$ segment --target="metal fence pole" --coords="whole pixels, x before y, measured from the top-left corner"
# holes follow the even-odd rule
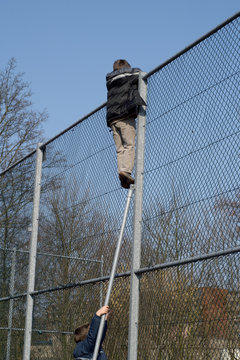
[[[36,258],[37,248],[38,229],[39,217],[40,196],[41,184],[42,163],[43,159],[43,150],[41,150],[41,144],[38,144],[37,149],[36,157],[35,180],[34,190],[33,205],[32,228],[31,238],[30,243],[29,264],[28,273],[28,285],[27,292],[26,309],[25,328],[24,341],[23,360],[30,360],[31,342],[32,328],[33,306],[33,298],[30,294],[34,291],[35,281]]]
[[[131,278],[130,301],[129,329],[128,342],[128,360],[137,360],[138,333],[138,323],[139,301],[139,276],[134,273],[140,268],[141,256],[141,242],[142,220],[142,210],[143,188],[144,158],[145,137],[146,117],[146,106],[141,106],[139,111],[138,120],[137,142],[136,163],[135,182],[136,180],[135,190],[134,213],[134,231],[133,240],[132,259]],[[142,72],[139,75],[139,94],[146,103],[147,95],[147,85],[146,80],[143,79],[146,73]]]
[[[12,329],[12,323],[13,307],[14,299],[11,299],[9,305],[9,309],[8,328],[7,347],[6,360],[9,360],[10,358],[11,339]],[[13,296],[14,294],[15,275],[16,259],[16,248],[14,247],[13,249],[11,267],[10,288],[10,296]]]
[[[127,218],[128,210],[129,210],[130,202],[134,188],[134,185],[131,185],[129,190],[123,218],[123,222],[122,223],[115,253],[111,271],[108,288],[106,296],[104,306],[108,306],[110,298],[112,288],[116,272],[116,270],[120,253],[121,245],[124,231]],[[97,360],[98,354],[99,349],[101,341],[104,325],[106,315],[101,316],[101,320],[95,345],[93,356],[93,360]]]
[[[100,307],[104,306],[103,305],[103,282],[101,282],[100,285]],[[103,260],[104,258],[102,254],[101,258],[100,271],[100,276],[102,279],[103,275]]]

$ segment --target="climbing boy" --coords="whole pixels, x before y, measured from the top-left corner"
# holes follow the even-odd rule
[[[107,360],[106,355],[101,346],[105,336],[107,329],[107,321],[110,311],[109,306],[103,306],[97,311],[92,319],[91,324],[87,323],[77,328],[74,332],[74,339],[77,344],[73,353],[74,358],[79,360],[83,360],[92,359],[93,354],[99,328],[102,315],[106,314],[104,327],[101,342],[97,360]]]
[[[132,68],[130,64],[124,59],[119,59],[114,62],[113,67],[113,72],[107,74],[106,79],[106,83],[108,91],[107,98],[107,125],[112,129],[114,141],[116,146],[117,155],[118,173],[122,188],[129,188],[134,182],[133,176],[131,176],[134,164],[135,152],[135,139],[136,129],[135,120],[138,115],[138,111],[139,105],[146,105],[142,98],[140,96],[138,90],[138,83],[140,68]]]

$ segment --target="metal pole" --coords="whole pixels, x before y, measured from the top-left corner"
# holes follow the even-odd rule
[[[138,334],[138,324],[139,302],[139,276],[134,272],[140,268],[141,260],[141,243],[142,221],[142,209],[143,187],[144,161],[145,136],[146,118],[146,106],[141,106],[139,110],[138,121],[137,141],[136,164],[136,168],[135,179],[136,183],[135,190],[134,213],[134,230],[133,241],[132,258],[131,277],[130,300],[129,328],[128,343],[128,360],[137,360]],[[142,72],[139,75],[139,91],[140,95],[145,102],[147,101],[147,85],[146,80],[143,79],[146,73]]]
[[[101,282],[100,285],[100,307],[102,307],[103,301],[103,282]],[[102,254],[101,259],[100,272],[100,276],[102,279],[103,275],[103,258],[104,258]]]
[[[7,347],[6,360],[9,360],[10,358],[11,339],[12,329],[12,324],[13,306],[14,301],[15,300],[11,299],[9,305],[9,311],[8,326],[8,330]],[[14,294],[15,275],[16,259],[16,249],[14,246],[12,256],[11,270],[10,285],[10,296],[13,296]]]
[[[104,305],[108,307],[111,292],[115,275],[119,257],[121,245],[122,240],[128,212],[133,191],[135,185],[131,185],[129,190],[123,218],[123,220],[118,240],[112,267],[109,282],[107,293]],[[101,320],[96,341],[93,356],[93,360],[97,360],[98,353],[101,341],[104,325],[105,319],[105,315],[101,316]]]
[[[33,298],[30,294],[34,291],[35,281],[36,260],[37,246],[38,231],[39,217],[40,195],[41,185],[42,163],[43,159],[43,152],[41,149],[41,144],[38,144],[37,148],[36,157],[35,180],[34,190],[33,205],[32,228],[30,244],[29,262],[28,275],[28,283],[27,294],[26,309],[25,328],[24,341],[23,360],[30,360],[31,343],[32,329],[33,305]]]

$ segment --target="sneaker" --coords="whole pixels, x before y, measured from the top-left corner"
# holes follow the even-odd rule
[[[127,180],[126,177],[120,177],[120,176],[119,174],[120,183],[121,181],[121,186],[126,189],[129,189],[130,187],[130,185]]]
[[[134,178],[131,176],[132,175],[126,172],[120,172],[119,174],[119,178],[122,183],[122,181],[128,183],[130,186],[130,184],[134,184]]]
[[[130,188],[130,184],[125,181],[121,181],[123,180],[119,181],[121,182],[121,186],[126,189],[129,189]]]

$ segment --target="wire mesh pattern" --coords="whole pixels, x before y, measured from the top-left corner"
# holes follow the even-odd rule
[[[8,251],[15,247],[22,249],[28,250],[29,244],[32,216],[32,210],[35,164],[35,156],[34,154],[17,165],[14,169],[10,170],[0,177],[0,297],[3,298],[12,295],[26,292],[27,288],[28,258],[25,253],[18,253],[17,251],[15,261],[13,255],[13,251]],[[9,323],[13,327],[24,329],[24,312],[25,301],[14,301],[0,302],[0,326],[2,333],[0,339],[0,353],[7,360],[7,350],[13,359],[17,347],[19,350],[19,339],[23,340],[23,335],[18,332],[14,332],[9,329]],[[14,339],[19,336],[10,354],[10,339],[12,344]],[[11,274],[13,274],[13,280],[11,284]],[[22,340],[21,346],[24,345]]]
[[[72,359],[72,355],[74,347],[73,332],[80,325],[90,322],[95,312],[100,306],[99,302],[100,284],[95,284],[91,285],[86,285],[68,290],[62,290],[39,295],[35,297],[35,308],[33,324],[33,334],[31,359],[38,359],[40,349],[45,351],[44,357],[49,358],[58,359],[60,353],[66,359]],[[120,277],[114,284],[111,298],[110,307],[114,309],[111,315],[111,319],[104,344],[104,348],[107,353],[111,353],[114,359],[127,358],[128,309],[130,284],[129,277]],[[103,296],[105,296],[107,291],[108,282],[103,283]],[[111,335],[113,333],[119,334],[113,339]],[[121,337],[123,341],[119,341]]]
[[[46,159],[44,163],[41,199],[41,206],[39,250],[56,253],[60,255],[75,255],[79,257],[100,260],[103,254],[105,267],[104,273],[108,274],[110,270],[116,242],[121,224],[125,203],[126,190],[121,189],[117,174],[116,155],[112,136],[107,129],[105,108],[103,108],[46,146]],[[125,238],[126,245],[122,252],[121,271],[128,270],[131,256],[128,243],[131,236],[131,220],[128,220]],[[83,279],[86,275],[89,279],[89,269],[83,270],[82,264],[82,271],[77,274],[78,279]],[[97,273],[94,268],[93,273]]]
[[[240,209],[239,189],[240,185],[239,157],[240,129],[239,89],[239,15],[148,77],[142,233],[141,266],[147,269],[140,277],[140,300],[138,350],[138,359],[191,360],[200,359],[240,359],[239,326],[240,282],[239,259]],[[106,107],[102,107],[44,145],[44,158],[42,172],[39,225],[31,351],[31,359],[71,360],[74,347],[73,332],[76,327],[90,321],[95,311],[102,305],[107,292],[108,280],[103,280],[110,272],[123,215],[127,191],[121,188],[117,174],[116,153],[112,135],[106,127]],[[22,359],[30,234],[36,156],[33,154],[0,177],[1,206],[0,225],[0,270],[1,298],[9,297],[7,301],[0,301],[0,329],[1,333],[0,352],[6,358],[7,350],[11,349],[9,359]],[[110,302],[111,314],[104,346],[109,359],[127,359],[129,315],[131,254],[133,234],[133,202],[131,203],[117,270],[119,277],[115,279]],[[228,254],[205,259],[204,255],[225,250],[229,250]],[[197,255],[203,258],[183,265],[180,261]],[[14,268],[14,284],[9,278]],[[20,294],[19,299],[9,300],[15,294]],[[164,265],[157,270],[152,267],[158,264]],[[91,283],[83,282],[91,279]]]
[[[237,225],[239,221],[236,206],[239,201],[239,186],[240,182],[239,159],[240,126],[239,97],[239,18],[233,21],[176,59],[148,78],[148,97],[145,160],[144,217],[143,265],[148,264],[155,255],[149,252],[149,245],[153,250],[157,247],[161,248],[161,258],[157,261],[174,260],[210,251],[217,251],[239,244],[239,234]]]
[[[33,186],[34,188],[35,158],[35,154],[13,168],[0,177],[0,182],[1,200],[0,204],[1,208],[0,217],[0,241],[1,249],[10,249],[17,245],[22,249],[28,250],[29,234],[32,218]],[[1,253],[2,260],[7,253]]]
[[[221,359],[228,354],[235,354],[237,360],[239,353],[239,324],[240,285],[239,254],[230,255],[161,270],[142,275],[141,281],[140,300],[139,345],[138,359],[152,358],[157,359]]]

